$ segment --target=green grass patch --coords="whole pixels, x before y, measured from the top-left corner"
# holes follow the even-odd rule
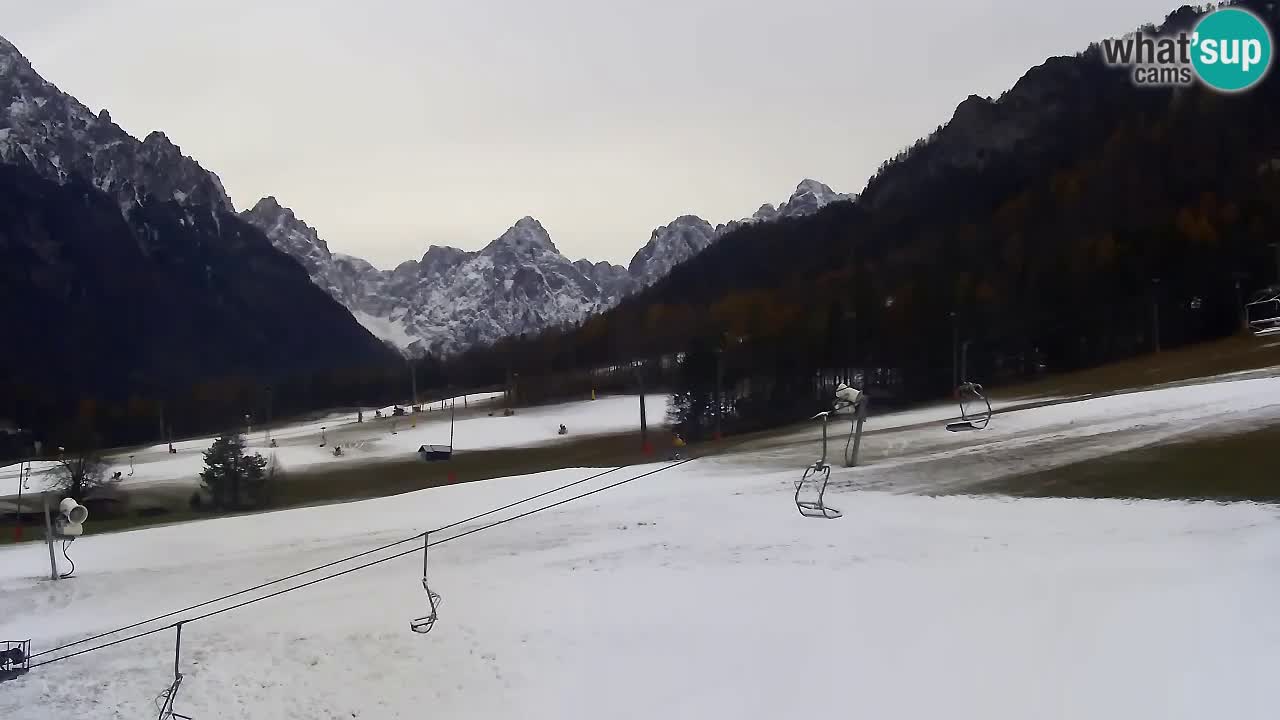
[[[1022,497],[1121,498],[1280,502],[1280,424],[1241,434],[1210,437],[1158,445],[1091,459],[1054,468],[1006,478],[966,489],[966,494],[1001,494]]]

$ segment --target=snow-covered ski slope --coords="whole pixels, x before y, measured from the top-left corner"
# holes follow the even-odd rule
[[[270,435],[279,446],[270,448],[266,430],[255,428],[245,437],[250,451],[274,456],[286,469],[293,470],[413,457],[421,445],[450,443],[450,412],[437,404],[429,411],[392,418],[390,407],[383,409],[384,418],[375,418],[373,411],[366,411],[361,424],[353,411],[271,430]],[[452,442],[461,451],[524,446],[629,430],[639,426],[638,396],[613,396],[517,410],[517,415],[505,418],[495,406],[481,404],[480,410],[457,405]],[[132,475],[128,452],[111,454],[112,471],[122,471],[122,487],[164,484],[197,486],[204,455],[214,438],[210,437],[174,442],[175,455],[163,444],[132,451]],[[0,512],[11,510],[17,493],[18,465],[0,468]],[[50,473],[57,463],[46,461],[34,463],[27,492],[40,491],[52,480]],[[645,397],[649,424],[663,424],[668,396],[654,395]],[[502,395],[493,393],[468,397],[471,405]],[[556,434],[562,422],[570,429],[567,437]],[[335,458],[331,449],[336,445],[343,446],[343,455]]]
[[[866,420],[858,468],[832,470],[832,488],[892,490],[898,492],[951,492],[987,481],[1185,438],[1237,433],[1280,422],[1280,377],[1253,372],[1139,391],[1074,399],[1013,400],[993,403],[995,414],[986,430],[961,433],[946,432],[942,426],[959,415],[956,404],[944,404],[904,412],[873,415]],[[820,430],[816,421],[813,425],[747,445],[744,452],[713,461],[777,469],[799,467],[818,459]],[[838,464],[851,424],[846,418],[832,423],[828,459]],[[1276,461],[1280,477],[1280,451]]]
[[[816,446],[812,437],[688,463],[431,549],[431,584],[444,598],[438,624],[426,637],[409,632],[408,621],[426,613],[417,553],[185,626],[179,712],[198,718],[769,718],[817,714],[885,718],[1275,718],[1274,677],[1280,655],[1280,508],[1255,504],[939,497],[858,489],[912,490],[930,474],[1004,472],[1077,447],[1098,446],[1097,454],[1186,432],[1233,431],[1280,419],[1280,378],[1255,378],[1156,390],[1002,413],[984,433],[948,434],[925,414],[868,421],[866,467],[835,471],[828,500],[846,513],[839,521],[801,519],[792,505],[793,482]],[[389,498],[99,535],[75,542],[76,579],[46,581],[48,554],[38,543],[0,549],[0,639],[32,637],[37,651],[356,553],[599,472],[570,469],[428,490]],[[0,687],[0,718],[42,718],[50,707],[75,718],[145,717],[171,680],[173,634],[166,632],[43,667]],[[663,463],[621,470],[533,503],[543,505],[660,467]],[[438,539],[481,526],[488,518],[431,537]],[[895,464],[899,451],[917,459]]]

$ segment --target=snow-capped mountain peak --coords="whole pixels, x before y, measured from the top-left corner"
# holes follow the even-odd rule
[[[31,66],[29,62],[13,44],[8,41],[4,37],[0,37],[0,75],[7,74],[19,70],[31,71]]]
[[[852,200],[851,196],[835,192],[832,188],[821,182],[810,179],[804,179],[798,185],[788,200],[778,211],[779,216],[788,217],[811,214],[833,202]]]
[[[696,215],[684,215],[652,231],[648,242],[633,257],[628,268],[586,260],[570,261],[559,252],[545,227],[533,216],[524,216],[478,252],[432,244],[419,260],[405,261],[392,271],[382,271],[359,259],[331,252],[319,234],[271,196],[260,201],[243,216],[263,230],[278,248],[296,257],[307,269],[314,281],[347,307],[368,330],[407,353],[451,353],[467,347],[578,320],[616,304],[623,297],[658,280],[738,226],[813,213],[826,204],[845,198],[824,184],[806,179],[780,208],[767,203],[750,218],[715,227]]]
[[[631,275],[641,286],[647,286],[666,276],[672,268],[702,251],[717,238],[716,230],[705,219],[692,215],[683,215],[667,225],[654,229],[648,243],[635,254],[628,268]]]
[[[480,252],[490,254],[506,251],[527,255],[542,253],[550,253],[558,256],[559,252],[551,239],[549,234],[538,220],[530,216],[524,216]]]
[[[0,162],[27,166],[48,180],[64,184],[73,174],[90,180],[97,188],[114,196],[124,210],[149,197],[161,202],[172,200],[189,206],[202,205],[233,213],[231,201],[217,176],[188,157],[161,132],[151,132],[141,142],[113,123],[106,110],[97,114],[41,77],[13,44],[0,37],[0,129]]]
[[[277,248],[297,258],[314,278],[318,270],[331,262],[333,256],[324,240],[320,238],[317,231],[296,217],[291,209],[281,206],[274,196],[268,196],[258,201],[252,209],[240,215],[263,231]]]
[[[572,263],[558,251],[543,225],[531,216],[522,218],[479,252],[468,252],[449,246],[431,245],[419,261],[408,261],[387,272],[360,260],[331,252],[317,233],[273,198],[265,198],[243,217],[263,230],[276,247],[294,256],[305,266],[315,282],[350,309],[354,317],[377,336],[407,353],[450,353],[478,343],[489,343],[510,335],[536,331],[548,326],[575,321],[616,301],[623,291],[620,278],[626,278],[626,269],[606,264]]]
[[[751,217],[752,220],[759,221],[770,221],[778,218],[778,209],[771,203],[763,203],[760,207]]]
[[[449,246],[440,246],[432,244],[415,267],[417,274],[422,277],[436,277],[446,272],[475,255],[476,254]]]

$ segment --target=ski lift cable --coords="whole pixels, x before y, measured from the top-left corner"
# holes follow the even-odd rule
[[[209,600],[72,642],[31,655],[32,659],[59,652],[73,647],[181,614],[189,612],[301,577],[424,538],[429,533],[423,532],[365,551],[313,567]],[[429,532],[436,533],[456,527],[513,507],[590,481],[620,470],[628,466],[618,466],[551,489],[440,527]]]
[[[419,548],[415,547],[305,582],[253,598],[168,625],[148,630],[31,665],[33,669],[175,628],[180,624],[189,624],[297,590],[419,552]],[[441,539],[428,543],[428,547],[439,545],[516,520],[609,490],[642,478],[662,472],[698,459],[691,457],[577,495]],[[393,544],[397,545],[412,540],[423,538],[429,534],[425,532]],[[125,629],[121,628],[96,637],[118,633]],[[215,600],[194,607],[206,606]],[[40,653],[47,656],[53,650]],[[146,620],[133,626],[147,624]],[[178,613],[169,613],[166,617]],[[343,561],[336,561],[329,566]]]
[[[92,636],[33,654],[32,659],[44,656],[105,637],[204,607],[290,580],[321,570],[388,549],[424,537],[421,533],[413,537],[400,540],[350,556],[339,559],[286,576],[272,580],[209,600]],[[169,629],[171,625],[159,629]]]

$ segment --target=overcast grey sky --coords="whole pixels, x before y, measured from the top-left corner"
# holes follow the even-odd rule
[[[626,263],[654,228],[688,212],[717,223],[748,215],[764,202],[781,202],[804,176],[822,180],[841,192],[858,192],[881,161],[949,119],[955,106],[968,94],[997,95],[1049,55],[1074,53],[1093,40],[1159,20],[1179,3],[1172,0],[966,0],[961,2],[654,0],[622,3],[603,0],[219,0],[116,0],[112,2],[0,0],[1,30],[46,78],[139,137],[157,128],[222,179],[238,210],[271,193],[318,229],[334,250],[361,256],[384,268],[421,255],[431,243],[477,249],[525,214],[539,217],[566,256]]]

